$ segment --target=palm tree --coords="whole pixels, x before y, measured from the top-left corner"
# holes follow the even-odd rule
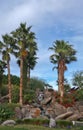
[[[76,52],[74,48],[73,50],[73,46],[68,44],[69,43],[62,40],[61,41],[57,40],[56,40],[53,45],[53,47],[48,48],[54,52],[54,54],[50,56],[51,63],[56,64],[58,65],[53,68],[57,68],[58,72],[58,89],[61,99],[60,97],[61,101],[62,101],[64,93],[64,73],[67,69],[66,63],[67,64],[68,64],[73,61],[76,61],[76,57],[75,56]]]
[[[5,35],[3,35],[2,38],[3,38],[3,42],[0,42],[2,45],[2,58],[5,62],[6,61],[8,72],[8,83],[9,97],[9,103],[13,102],[12,101],[12,92],[11,88],[12,90],[11,86],[11,82],[10,69],[10,55],[13,51],[13,48],[11,47],[12,41],[12,37],[11,37],[7,34]]]
[[[3,74],[5,70],[3,70],[7,68],[7,65],[4,61],[0,60],[0,98],[1,96],[1,90],[2,86]]]
[[[23,88],[24,88],[23,84],[24,80],[23,82],[24,78],[24,72],[23,74],[24,64],[27,58],[29,53],[32,52],[33,49],[32,49],[35,42],[35,33],[31,32],[31,25],[30,27],[26,27],[26,23],[22,24],[24,23],[21,23],[19,28],[18,28],[14,31],[11,33],[15,42],[15,43],[17,47],[17,49],[16,54],[15,54],[18,59],[19,61],[20,59],[20,100],[19,101],[22,106],[23,102]]]

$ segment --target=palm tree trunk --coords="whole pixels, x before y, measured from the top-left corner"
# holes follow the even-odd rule
[[[20,65],[20,100],[19,101],[22,106],[23,102],[23,58],[21,56]]]
[[[28,88],[30,88],[30,67],[28,65],[28,69],[27,73],[28,71],[28,77],[27,75],[28,79]]]
[[[25,90],[27,87],[27,68],[26,59],[24,59],[23,62],[23,86]]]
[[[9,60],[7,61],[8,71],[8,84],[9,96],[9,103],[13,102],[12,101],[12,93],[11,82],[10,69],[10,67]]]
[[[60,101],[62,102],[63,101],[64,91],[64,60],[60,60],[62,61],[59,61],[59,65],[58,76],[58,84],[60,97]]]

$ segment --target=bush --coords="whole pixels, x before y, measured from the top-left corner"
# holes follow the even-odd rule
[[[71,127],[72,126],[72,122],[70,121],[63,120],[59,120],[57,121],[56,122],[57,126],[60,127]]]
[[[28,89],[24,91],[27,91],[25,92],[24,93],[24,104],[30,103],[28,104],[30,104],[34,102],[35,102],[36,98],[35,91],[33,90]]]
[[[1,104],[0,107],[0,122],[4,121],[8,119],[14,118],[15,113],[14,110],[17,105],[18,104]]]
[[[12,90],[12,102],[15,103],[19,102],[19,86],[15,85],[13,85]]]
[[[42,119],[38,118],[34,118],[30,119],[26,119],[22,120],[21,119],[16,121],[17,124],[28,124],[39,125],[43,125],[44,126],[49,124],[49,119],[44,119],[40,118]]]

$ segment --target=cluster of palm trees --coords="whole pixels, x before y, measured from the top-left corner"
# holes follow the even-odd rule
[[[2,60],[4,60],[6,62],[8,70],[8,79],[9,97],[9,103],[13,102],[12,101],[12,91],[11,82],[10,69],[10,65],[11,55],[13,54],[17,59],[17,63],[19,64],[20,68],[20,87],[19,98],[20,96],[19,102],[22,106],[23,102],[23,88],[27,86],[27,76],[28,78],[28,84],[29,86],[30,76],[30,71],[32,68],[33,70],[35,66],[37,61],[37,50],[38,50],[36,41],[35,40],[35,33],[31,31],[31,26],[27,27],[26,28],[26,23],[21,23],[19,28],[18,28],[14,31],[11,32],[10,35],[6,34],[7,35],[2,36],[2,41],[0,41],[0,52],[2,55]],[[59,91],[61,101],[62,101],[64,94],[64,73],[67,69],[66,63],[67,64],[68,64],[73,61],[76,61],[76,57],[75,56],[76,52],[72,45],[69,44],[69,43],[62,40],[56,40],[53,45],[53,46],[49,48],[49,49],[53,51],[54,54],[50,56],[50,59],[51,63],[58,65],[53,68],[54,70],[56,67],[58,74],[58,93]]]
[[[14,31],[11,32],[10,35],[6,34],[7,35],[2,36],[2,41],[0,41],[0,51],[2,55],[2,60],[4,60],[6,62],[8,70],[8,81],[9,99],[9,103],[13,102],[12,101],[12,89],[11,85],[10,68],[10,64],[11,54],[13,54],[17,59],[17,63],[19,64],[20,68],[20,91],[19,98],[20,96],[19,103],[22,104],[23,104],[23,87],[26,87],[27,85],[27,75],[29,76],[28,79],[30,79],[30,70],[33,69],[36,63],[36,58],[37,60],[36,54],[38,53],[36,53],[38,49],[37,47],[37,43],[35,41],[36,37],[35,39],[35,32],[34,34],[31,30],[31,26],[27,27],[26,28],[26,23],[21,23],[19,28],[18,28]]]

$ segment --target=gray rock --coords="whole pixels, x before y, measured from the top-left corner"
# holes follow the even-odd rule
[[[41,103],[42,105],[46,105],[50,103],[52,99],[51,97],[47,97],[49,98],[45,98]]]
[[[72,121],[77,121],[80,117],[80,115],[78,114],[75,114],[71,115],[71,116],[67,118],[67,120]]]
[[[13,120],[8,120],[4,121],[1,125],[4,126],[13,126],[17,123]]]
[[[83,106],[79,106],[79,111],[82,112],[83,112]]]
[[[22,107],[21,111],[22,115],[22,118],[24,118],[28,116],[29,115],[29,111],[27,106],[23,107]]]
[[[56,123],[55,119],[51,118],[50,117],[49,127],[52,128],[53,126],[53,129],[56,125]]]
[[[73,116],[73,112],[69,112],[62,114],[56,117],[56,120],[61,119],[65,119],[71,116],[72,114]]]
[[[63,114],[67,112],[67,109],[63,106],[56,102],[56,103],[53,104],[53,108],[55,112],[55,113],[57,116]]]
[[[15,110],[15,114],[16,118],[21,119],[22,119],[22,113],[20,107],[16,107]]]

